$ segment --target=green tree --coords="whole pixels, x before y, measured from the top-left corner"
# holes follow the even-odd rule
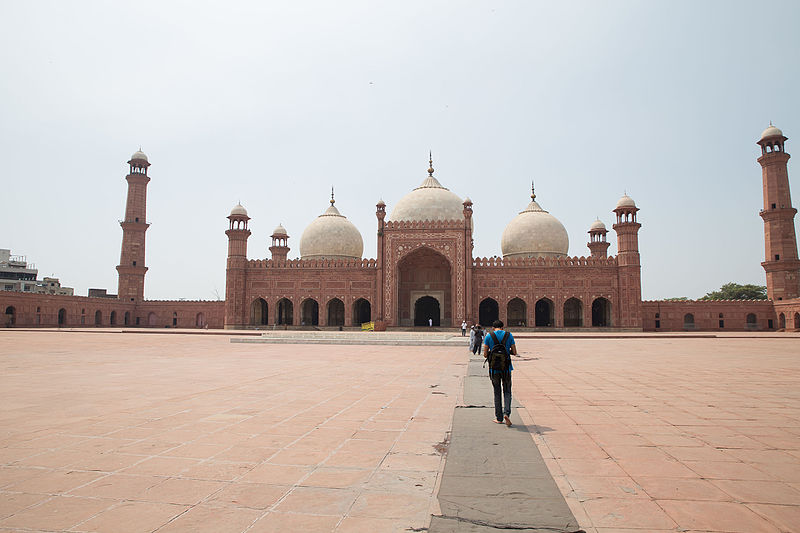
[[[688,297],[682,296],[680,297],[676,297],[666,298],[662,301],[687,301],[689,300]]]
[[[698,300],[763,300],[767,299],[766,286],[747,284],[744,285],[730,282],[723,285],[719,290],[710,292]]]

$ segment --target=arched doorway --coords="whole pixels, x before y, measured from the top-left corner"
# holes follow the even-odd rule
[[[327,322],[328,326],[344,326],[344,321],[345,309],[344,304],[339,298],[332,298],[327,305]]]
[[[441,315],[440,304],[436,298],[429,296],[424,296],[417,299],[414,305],[414,326],[429,326],[430,324],[429,319],[432,320],[432,326],[441,326]]]
[[[514,298],[507,303],[507,316],[508,326],[525,327],[526,325],[526,319],[527,307],[525,301],[519,298]]]
[[[353,304],[353,321],[354,325],[362,324],[371,321],[371,305],[369,301],[360,297]]]
[[[130,325],[130,312],[128,311],[126,311],[124,315],[124,325]]]
[[[102,314],[100,310],[96,310],[94,320],[94,324],[97,326],[102,325]]]
[[[157,324],[158,318],[155,312],[150,312],[148,315],[148,326],[156,326]]]
[[[279,300],[276,306],[276,324],[281,325],[293,325],[293,304],[289,299],[284,298]]]
[[[569,298],[564,304],[563,312],[564,320],[564,327],[583,327],[583,306],[581,300],[574,298]]]
[[[110,325],[116,325],[117,319],[116,311],[111,311],[110,316]]]
[[[250,324],[255,326],[268,325],[268,303],[262,298],[258,298],[251,303],[251,317]]]
[[[794,329],[800,329],[800,313],[795,313],[794,316]]]
[[[67,314],[65,309],[61,308],[58,312],[58,325],[61,326],[66,325],[67,321]]]
[[[549,298],[540,298],[535,305],[535,327],[554,327],[554,304]]]
[[[757,318],[756,314],[752,313],[748,313],[746,317],[746,328],[749,329],[756,329],[757,327]]]
[[[688,313],[684,315],[683,322],[683,328],[686,329],[693,329],[695,328],[695,324],[694,317],[692,313]]]
[[[611,327],[611,302],[605,298],[601,297],[594,300],[592,304],[592,327]]]
[[[173,327],[177,327],[178,323],[178,317],[177,312],[173,312],[172,321],[172,325]]]
[[[310,326],[317,326],[319,323],[319,306],[317,301],[311,298],[308,298],[301,303],[301,325]]]
[[[5,311],[5,323],[7,327],[13,326],[16,322],[16,309],[12,306],[8,306]]]
[[[203,328],[206,326],[206,322],[205,318],[204,313],[200,312],[201,313],[197,313],[195,323],[197,328]]]
[[[784,314],[782,312],[779,316],[779,329],[785,329],[786,327],[786,318]]]
[[[499,319],[499,305],[493,298],[486,298],[479,303],[479,323],[483,326],[491,326],[494,321]]]
[[[444,326],[451,326],[453,321],[452,312],[452,288],[451,267],[449,262],[442,254],[428,247],[422,247],[412,252],[399,261],[397,269],[398,289],[397,314],[397,324],[406,326],[415,325],[418,318],[416,312],[418,300],[427,296],[436,300],[439,306],[439,323]],[[420,319],[424,321],[426,326],[428,317],[424,316]],[[427,304],[433,306],[432,302],[426,300]]]

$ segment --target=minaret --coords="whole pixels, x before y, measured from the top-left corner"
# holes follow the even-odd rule
[[[272,240],[272,244],[269,248],[272,255],[272,261],[285,261],[290,250],[288,243],[289,236],[285,228],[280,223],[273,232],[271,236]]]
[[[591,253],[591,257],[604,259],[607,258],[607,250],[610,245],[607,241],[607,230],[605,224],[601,221],[598,218],[591,226],[589,231],[590,241],[587,245]]]
[[[229,242],[226,275],[225,328],[241,328],[247,324],[247,303],[244,299],[246,295],[247,269],[247,240],[251,233],[247,226],[250,219],[245,208],[240,203],[232,209],[229,217],[229,229],[225,232],[228,237]]]
[[[797,245],[794,224],[794,217],[797,211],[791,204],[787,165],[790,155],[785,152],[784,144],[787,139],[779,129],[771,124],[762,134],[757,144],[761,145],[762,153],[758,160],[762,167],[762,174],[764,206],[760,213],[764,222],[765,244],[765,261],[761,263],[766,272],[767,298],[773,301],[800,297],[800,262],[798,258]]]
[[[386,204],[381,198],[376,205],[377,231],[377,256],[378,277],[375,294],[375,300],[376,304],[372,311],[375,323],[375,330],[385,330],[386,324],[384,320],[384,285],[385,281],[384,234],[386,211]]]
[[[618,312],[618,326],[641,329],[642,325],[641,316],[641,277],[640,256],[638,246],[638,232],[641,226],[636,220],[636,215],[639,210],[632,199],[626,193],[618,202],[613,211],[616,215],[616,223],[612,226],[617,234],[617,260],[619,293]]]
[[[128,162],[129,166],[129,173],[126,177],[128,188],[125,215],[124,219],[120,222],[123,232],[120,263],[117,267],[118,275],[118,298],[122,300],[139,303],[144,299],[144,278],[148,269],[145,265],[145,233],[149,226],[146,220],[146,195],[147,185],[150,180],[148,173],[149,162],[147,156],[140,150],[133,154]]]

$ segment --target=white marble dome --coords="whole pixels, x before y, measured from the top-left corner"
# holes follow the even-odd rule
[[[421,185],[399,200],[387,218],[388,221],[427,221],[464,220],[463,202],[457,195],[441,185],[429,169],[430,175],[423,181]]]
[[[596,219],[592,224],[591,223],[590,230],[606,230],[606,226],[605,225],[600,219]]]
[[[628,207],[635,208],[636,206],[634,200],[625,193],[616,204],[616,208]]]
[[[361,259],[363,252],[363,240],[359,231],[347,218],[340,214],[332,200],[330,207],[322,214],[315,219],[305,228],[300,241],[300,253],[301,259]]]
[[[240,204],[238,204],[230,211],[230,216],[248,216],[247,210]]]
[[[778,128],[770,124],[762,133],[760,139],[761,140],[769,137],[780,136],[782,137],[783,135],[782,131]]]
[[[524,257],[566,257],[568,253],[569,239],[566,230],[559,220],[540,207],[534,196],[526,209],[518,214],[506,227],[502,234],[501,245],[502,253],[504,258]]]
[[[274,230],[272,235],[275,236],[288,236],[287,230],[281,225],[283,224],[279,224]]]
[[[140,150],[138,150],[132,155],[130,159],[131,161],[136,160],[142,160],[146,162],[148,161],[148,159],[146,155]]]

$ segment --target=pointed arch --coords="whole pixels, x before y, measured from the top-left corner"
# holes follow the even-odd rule
[[[510,300],[507,305],[507,322],[509,327],[525,327],[527,324],[527,303],[522,299],[517,297]]]
[[[292,301],[286,298],[281,298],[276,305],[276,318],[275,323],[279,325],[293,325],[293,305]]]
[[[603,297],[598,297],[592,303],[592,327],[611,327],[612,308],[609,300]]]
[[[345,310],[344,303],[338,298],[332,298],[327,304],[327,326],[344,326]]]
[[[371,320],[371,305],[369,301],[363,298],[358,298],[353,304],[353,324],[357,325],[372,321]]]
[[[583,327],[583,304],[581,300],[573,297],[565,301],[563,307],[564,327]]]
[[[268,303],[262,298],[257,298],[251,303],[250,324],[254,326],[262,326],[268,324]]]
[[[479,323],[484,326],[491,326],[494,321],[499,319],[499,306],[496,300],[492,298],[486,298],[479,303]]]
[[[534,311],[535,315],[535,327],[554,327],[555,321],[555,317],[554,312],[555,306],[551,299],[545,297],[537,300]]]
[[[317,301],[312,298],[306,298],[301,304],[301,325],[308,326],[315,326],[319,325],[319,306]]]

